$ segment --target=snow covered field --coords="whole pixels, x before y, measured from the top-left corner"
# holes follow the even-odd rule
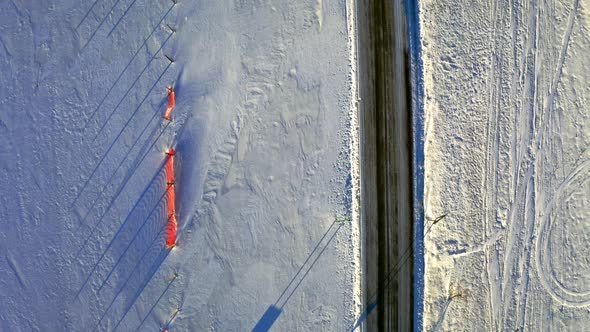
[[[0,0],[0,276],[0,331],[157,330],[164,327],[181,331],[229,331],[271,327],[288,331],[343,330],[353,325],[360,312],[360,240],[357,207],[356,151],[352,148],[356,135],[353,117],[356,88],[352,1],[229,0],[221,1],[118,0],[58,1]],[[176,148],[176,203],[179,226],[178,245],[171,251],[165,250],[165,150]],[[176,106],[171,124],[162,119],[166,97],[165,86],[175,84]]]
[[[590,2],[577,0],[565,1],[424,1],[420,2],[421,43],[423,56],[425,149],[425,215],[431,221],[446,214],[425,236],[425,266],[423,330],[469,331],[584,331],[590,326],[590,170],[589,140],[590,50]]]

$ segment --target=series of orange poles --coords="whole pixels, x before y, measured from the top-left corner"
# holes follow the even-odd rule
[[[167,186],[167,206],[166,210],[168,218],[166,226],[166,248],[171,249],[175,246],[177,234],[177,223],[175,213],[175,186],[174,163],[175,150],[169,148],[166,153],[167,157],[165,167]],[[175,105],[175,93],[173,87],[167,87],[168,95],[168,105],[164,116],[164,120],[171,121],[171,117],[172,111]]]

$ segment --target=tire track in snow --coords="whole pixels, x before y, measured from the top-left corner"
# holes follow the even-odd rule
[[[15,276],[17,279],[22,288],[27,289],[28,287],[28,283],[26,278],[23,274],[17,262],[12,256],[10,253],[6,253],[5,257],[9,267],[14,272]]]
[[[528,100],[527,112],[521,112],[519,117],[515,112],[516,128],[520,129],[521,136],[513,135],[512,155],[517,157],[513,172],[514,195],[508,215],[508,234],[506,238],[506,252],[502,265],[498,261],[498,251],[486,253],[488,278],[499,272],[501,285],[494,293],[494,280],[490,280],[490,307],[499,306],[500,308],[492,309],[494,313],[492,324],[495,330],[504,327],[516,317],[523,317],[526,305],[526,293],[521,300],[522,290],[528,288],[530,258],[529,249],[532,245],[532,236],[535,218],[535,195],[533,159],[528,149],[534,147],[535,137],[534,122],[537,117],[538,79],[539,65],[536,60],[540,23],[538,19],[539,8],[532,6],[529,17],[529,27],[534,26],[533,45],[529,42],[523,60],[526,65],[525,85],[522,97],[523,102]],[[487,140],[486,147],[488,160],[486,165],[485,184],[488,193],[484,199],[484,207],[486,212],[485,233],[489,234],[493,225],[492,218],[498,219],[499,207],[498,194],[498,169],[500,140],[498,111],[502,108],[499,102],[501,94],[502,69],[498,66],[503,63],[503,46],[496,40],[492,55],[492,73],[490,81],[496,83],[490,87],[490,104],[495,113],[491,112],[486,133]],[[503,17],[501,6],[494,11],[495,17]],[[501,301],[493,298],[499,291]],[[511,12],[510,21],[514,24],[514,17]],[[511,34],[515,36],[514,25]],[[543,121],[538,126],[543,129]],[[536,51],[529,55],[531,49]],[[517,222],[524,219],[525,223]],[[511,89],[511,96],[515,89]],[[503,311],[502,316],[498,310]],[[518,175],[523,173],[524,177]]]
[[[535,181],[540,184],[544,183],[542,180],[547,178],[547,176],[555,176],[555,169],[548,170],[553,174],[545,174],[546,168],[543,161],[547,160],[547,152],[551,156],[552,147],[551,142],[556,135],[558,138],[562,157],[563,155],[563,149],[560,134],[554,134],[555,111],[554,110],[555,96],[559,82],[561,79],[568,49],[570,42],[575,19],[579,6],[579,0],[574,0],[572,7],[569,14],[567,26],[560,45],[559,57],[549,88],[549,94],[540,117],[539,131],[532,147],[535,156],[535,166],[538,170],[534,176],[539,180]],[[548,212],[545,207],[539,205],[537,214],[538,216],[540,211],[545,211],[544,215],[540,215],[541,223],[537,228],[545,227],[546,219],[548,216]],[[540,277],[541,283],[545,286],[548,286],[542,280],[547,280],[546,271],[538,270]],[[524,317],[526,312],[524,307],[521,314],[522,319],[519,323],[520,328],[524,328],[526,323]],[[543,193],[547,191],[542,188],[536,192],[544,197]],[[526,305],[527,292],[524,292],[525,304]],[[549,291],[553,298],[555,293]],[[551,229],[546,233],[549,233],[548,237],[551,233]],[[539,239],[538,232],[535,237]],[[530,262],[530,252],[529,254],[529,264]],[[565,261],[562,257],[561,261]]]
[[[491,15],[491,19],[493,23],[493,28],[491,32],[491,47],[489,76],[488,85],[489,103],[490,107],[486,132],[486,160],[482,187],[485,191],[484,195],[483,204],[484,215],[483,222],[483,231],[482,243],[493,233],[491,223],[495,219],[496,215],[497,165],[499,160],[498,127],[499,116],[498,116],[501,87],[502,74],[498,64],[502,62],[498,57],[498,52],[502,46],[497,35],[498,27],[502,21],[502,1],[491,1],[492,10]],[[498,266],[498,257],[496,251],[484,249],[484,256],[486,267],[486,279],[488,287],[488,300],[490,320],[493,330],[498,324],[497,319],[500,317],[498,304],[501,298],[501,290],[497,282]]]
[[[590,291],[584,292],[577,292],[569,290],[559,283],[556,276],[550,272],[549,259],[552,255],[546,258],[549,245],[549,240],[552,231],[551,222],[552,211],[557,208],[558,203],[564,194],[564,191],[572,185],[581,176],[583,181],[588,181],[588,177],[590,172],[590,159],[585,161],[572,172],[568,176],[558,188],[545,210],[544,214],[536,231],[535,258],[537,271],[539,272],[539,279],[546,290],[555,300],[567,305],[574,306],[584,306],[590,304]]]
[[[519,117],[520,121],[516,127],[522,136],[517,149],[518,158],[513,176],[515,189],[513,203],[509,212],[509,229],[508,240],[504,265],[504,301],[505,305],[503,315],[505,322],[502,326],[513,326],[521,308],[522,287],[527,287],[529,268],[527,257],[527,248],[531,247],[531,238],[530,233],[534,225],[535,219],[534,206],[530,206],[532,201],[534,203],[536,195],[531,189],[534,171],[533,164],[535,154],[531,154],[529,148],[532,147],[535,136],[535,120],[538,116],[539,76],[538,48],[541,26],[539,17],[542,10],[531,2],[531,7],[529,13],[529,28],[534,32],[526,51],[527,57],[525,64],[525,88],[522,95],[525,107],[523,114]],[[530,52],[531,62],[527,61]]]
[[[536,206],[534,202],[542,202],[544,190],[537,188],[543,183],[545,167],[543,165],[551,137],[546,137],[552,121],[554,110],[554,97],[561,75],[573,26],[573,22],[578,6],[578,0],[576,0],[568,22],[568,25],[561,44],[560,57],[551,82],[549,97],[540,114],[534,116],[532,120],[539,119],[536,133],[534,123],[531,123],[532,133],[528,146],[532,149],[532,158],[527,175],[521,183],[527,187],[522,218],[527,222],[524,239],[528,242],[524,244],[525,261],[524,266],[520,267],[515,288],[511,287],[510,292],[514,294],[514,299],[508,303],[515,301],[516,315],[516,323],[520,329],[524,329],[526,325],[526,314],[532,252],[535,236],[535,221],[542,207]],[[536,23],[535,49],[538,53],[540,36],[539,31],[540,22],[538,16],[547,8],[538,8]],[[538,68],[535,73],[535,85],[541,80],[538,75]],[[508,309],[504,317],[515,317]],[[538,95],[538,87],[535,87],[535,95]],[[535,68],[541,65],[535,63]],[[542,105],[541,101],[536,105]],[[536,101],[537,97],[532,98]]]
[[[545,137],[546,132],[555,133],[554,122],[559,122],[559,119],[555,119],[555,97],[557,89],[563,73],[563,67],[565,64],[567,52],[570,42],[576,16],[579,10],[579,0],[574,0],[568,18],[568,23],[560,45],[559,58],[552,78],[548,96],[541,115],[542,119],[542,127],[540,124],[541,129],[533,151],[540,153],[542,157],[541,161],[546,157],[546,153],[550,148],[550,143],[554,136]],[[563,169],[563,145],[561,131],[561,125],[558,125],[559,134],[555,135],[558,139],[558,143],[560,151],[562,166]],[[543,120],[546,117],[550,118],[544,122]]]
[[[586,262],[581,260],[580,249],[586,250],[578,231],[583,223],[572,224],[573,219],[584,215],[585,209],[575,209],[582,200],[579,188],[572,196],[576,201],[555,209],[552,216],[547,206],[552,194],[571,169],[588,158],[583,149],[587,141],[580,109],[586,98],[577,96],[578,85],[571,86],[579,73],[572,72],[577,68],[585,68],[576,57],[587,45],[587,38],[579,36],[586,28],[573,21],[581,18],[579,0],[572,0],[565,3],[551,0],[540,2],[530,0],[523,4],[518,1],[491,2],[479,11],[485,15],[487,33],[485,43],[491,54],[486,59],[483,104],[485,108],[483,121],[478,128],[481,132],[479,139],[485,149],[480,169],[485,172],[479,183],[484,185],[477,208],[485,221],[475,226],[478,237],[483,233],[486,244],[458,249],[452,259],[478,252],[478,259],[485,259],[486,270],[475,269],[474,273],[482,279],[481,295],[476,301],[485,319],[492,317],[485,325],[488,330],[542,330],[555,327],[580,312],[556,307],[564,301],[542,291],[545,286],[562,297],[568,297],[564,288],[585,295]],[[462,21],[452,13],[449,17],[440,17],[440,23],[430,25],[432,17],[424,19],[433,29],[425,38],[434,55],[439,56],[446,48],[433,46],[430,42],[440,37],[437,29],[441,27],[451,28],[449,35],[455,34]],[[425,312],[434,323],[445,304],[444,297],[438,297]],[[453,313],[444,318],[446,324],[460,323],[453,306]],[[445,32],[441,41],[455,47],[457,39],[450,36],[447,41]],[[490,237],[489,230],[499,230],[497,238]],[[448,107],[445,100],[433,98],[441,102],[440,109]],[[471,309],[457,305],[462,314]],[[536,276],[544,278],[547,285],[541,285]],[[449,152],[449,145],[442,145],[442,152]],[[433,171],[433,182],[441,172]],[[569,195],[572,187],[559,195]],[[541,259],[540,269],[534,265]],[[500,301],[493,297],[500,292]],[[430,6],[437,10],[445,6]],[[542,226],[542,218],[546,218],[546,225]],[[588,182],[582,182],[586,191]],[[497,256],[499,265],[493,265]],[[434,271],[440,266],[432,264]],[[467,226],[460,229],[471,231]],[[479,210],[482,203],[485,210]]]
[[[509,310],[505,313],[510,315],[512,326],[517,325],[522,329],[524,325],[526,313],[526,306],[530,276],[530,269],[531,253],[533,245],[533,234],[535,226],[536,216],[536,183],[534,177],[534,161],[531,160],[526,174],[521,183],[524,188],[520,197],[523,199],[523,208],[521,213],[519,213],[520,219],[525,221],[525,223],[519,232],[524,232],[521,254],[516,262],[512,262],[513,266],[518,266],[518,273],[516,281],[509,291],[512,296],[509,300],[510,304],[514,303],[514,310]],[[539,65],[536,60],[538,55],[539,30],[540,24],[539,17],[543,9],[537,6],[537,13],[534,17],[535,29],[535,44],[534,67],[534,82],[532,116],[529,118],[530,128],[527,146],[530,146],[534,137],[534,121],[537,116],[537,109],[539,104],[536,102],[538,93],[538,88],[537,84],[540,80],[537,74]],[[524,152],[525,146],[520,146],[521,152]],[[512,222],[518,222],[516,218]],[[519,168],[522,160],[519,161]],[[531,159],[536,158],[532,155]],[[524,259],[524,263],[520,262]]]
[[[561,79],[568,49],[574,24],[575,17],[579,10],[579,0],[574,0],[573,7],[570,12],[568,20],[568,25],[562,41],[561,46],[560,56],[557,67],[551,84],[549,97],[545,108],[546,112],[552,110],[555,96],[558,84]]]

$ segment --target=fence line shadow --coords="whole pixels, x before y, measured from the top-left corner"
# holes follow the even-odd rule
[[[93,144],[97,138],[102,132],[113,116],[119,108],[119,107],[126,98],[131,90],[133,89],[141,77],[146,71],[153,61],[173,35],[171,32],[168,36],[160,46],[144,67],[140,73],[126,91],[125,93],[113,110],[111,112],[95,136],[94,135]],[[155,82],[157,83],[163,74],[167,70],[169,65]],[[153,88],[146,94],[145,100]],[[140,105],[144,102],[142,101]]]
[[[99,161],[90,175],[87,179],[74,200],[71,206],[75,205],[78,200],[87,187],[91,180],[94,176],[121,136],[135,115],[139,110],[145,101],[149,96],[155,87],[160,81],[163,76],[171,66],[171,63],[168,64],[154,83],[151,87],[138,106],[127,121],[114,140],[109,146],[107,150]],[[82,224],[85,224],[86,219],[90,213],[93,209],[95,205],[94,205],[89,209],[88,209],[82,220]]]
[[[163,200],[166,196],[168,190],[172,190],[171,189],[170,185],[165,192],[161,195],[157,205],[149,212],[148,216],[145,220],[137,230],[131,240],[127,241],[127,245],[107,275],[104,280],[99,287],[99,292],[104,287],[129,250],[131,246],[135,244],[135,240],[137,239],[141,232],[144,228],[151,217],[162,202],[167,203],[167,201]]]
[[[164,227],[162,227],[154,239],[149,245],[137,262],[128,276],[120,287],[116,291],[114,297],[95,326],[95,329],[99,328],[103,320],[107,315],[119,297],[119,296],[125,289],[145,258],[152,248],[158,253],[154,261],[151,265],[147,273],[142,280],[141,276],[141,270],[139,270],[139,283],[136,291],[131,301],[127,304],[123,303],[125,307],[123,315],[118,323],[119,324],[125,316],[149,282],[158,269],[170,252],[170,250],[165,249],[164,236],[165,238]],[[133,284],[129,287],[133,290]],[[162,241],[158,242],[159,237]]]
[[[80,50],[80,52],[83,52],[85,49],[93,39],[96,34],[100,29],[106,20],[111,14],[116,5],[120,2],[120,0],[116,0],[116,1],[110,9],[104,16],[97,28],[93,31],[89,38]]]
[[[161,294],[141,321],[139,325],[134,331],[136,332],[140,330],[140,329],[152,312],[156,307],[160,301],[167,292],[171,285],[175,282],[177,278],[176,277],[169,282]]]
[[[147,139],[145,142],[134,161],[132,163],[124,179],[121,184],[124,186],[143,162],[149,153],[162,136],[163,134],[169,126],[171,122],[167,121],[163,127],[155,127],[148,137],[153,137],[157,129],[161,128],[160,132],[153,141],[148,147],[149,142]]]
[[[124,311],[121,317],[118,321],[113,330],[114,332],[117,328],[124,319],[140,296],[151,280],[161,265],[170,253],[170,250],[162,249],[159,255],[153,264],[150,270],[144,279],[141,283],[140,286],[127,306]]]
[[[160,165],[152,178],[126,217],[113,236],[107,247],[103,251],[98,260],[94,265],[76,295],[78,297],[89,281],[109,250],[118,239],[127,226],[133,227],[132,221],[142,219],[141,215],[135,216],[136,212],[142,213],[144,205],[153,205],[154,197],[158,197],[158,193],[165,185],[165,161]],[[89,241],[92,237],[102,221],[102,218],[95,226],[84,242],[82,246],[74,258],[77,259],[80,254],[86,247]],[[160,197],[157,201],[154,208],[160,205],[162,198]],[[144,223],[149,219],[149,215],[145,218]]]
[[[131,214],[137,207],[144,195],[147,193],[147,189],[152,182],[156,180],[160,173],[164,168],[165,164],[165,161],[162,161],[158,167],[156,171],[148,183],[148,187],[143,191],[130,212],[127,216],[125,220],[128,220]],[[76,254],[75,259],[77,259],[92,236],[97,229],[103,221],[104,217],[106,213],[101,215],[96,224],[92,228],[89,234]],[[108,207],[110,208],[115,201],[117,197],[115,196]]]
[[[106,99],[110,94],[116,85],[120,80],[131,64],[135,59],[141,50],[147,43],[152,36],[170,12],[174,6],[171,6],[167,12],[163,15],[158,23],[154,27],[148,36],[144,40],[142,44],[138,48],[131,58],[107,92],[86,122],[84,126],[84,130],[86,130],[89,124],[97,113],[100,108],[103,104]]]
[[[131,146],[126,152],[115,169],[115,170],[111,172],[109,178],[101,188],[96,196],[94,202],[98,201],[103,198],[103,196],[107,188],[111,183],[117,174],[119,170],[128,159],[131,154],[133,150],[141,139],[155,118],[159,111],[158,107],[158,111],[154,113],[147,124],[142,130],[135,140]],[[154,135],[158,128],[158,126],[155,126],[152,131],[147,137],[147,140]],[[139,153],[142,153],[141,149]]]
[[[151,145],[149,149],[142,156],[141,160],[135,166],[131,167],[128,173],[120,185],[119,188],[112,198],[105,210],[100,216],[98,222],[100,223],[104,218],[125,188],[127,184],[131,178],[135,173],[149,152],[162,135],[165,130],[168,127],[169,123],[168,121],[158,136]],[[159,167],[164,168],[165,163]]]
[[[76,25],[75,31],[77,31],[82,24],[86,19],[90,13],[92,11],[99,0],[95,0],[91,7],[89,9],[84,16],[77,26]]]
[[[123,14],[117,21],[113,27],[107,35],[107,37],[108,39],[111,35],[116,29],[119,24],[126,15],[131,8],[135,3],[138,0],[133,0],[133,1],[127,8],[124,12]]]

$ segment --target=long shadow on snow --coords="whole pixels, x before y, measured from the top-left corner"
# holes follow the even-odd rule
[[[390,287],[391,282],[395,280],[398,274],[405,266],[408,260],[412,257],[414,248],[418,239],[416,239],[407,246],[397,262],[388,272],[385,277],[385,282],[383,287],[377,289],[368,299],[368,303],[353,327],[349,330],[354,331],[361,326],[363,322],[367,319],[377,306],[380,299],[380,294]],[[431,222],[423,236],[423,238],[429,234],[433,226],[447,216],[445,214],[438,217]]]
[[[131,8],[135,3],[138,0],[133,0],[133,1],[127,8],[124,12],[123,14],[117,21],[113,27],[110,31],[107,36],[108,39],[111,35],[116,29],[122,20],[126,15]]]
[[[86,122],[84,126],[84,130],[86,130],[89,124],[112,91],[137,56],[158,28],[160,25],[170,12],[174,6],[171,6],[167,12],[163,15],[158,23],[154,27],[148,36],[144,40],[142,44],[138,47],[136,51],[121,72],[115,81],[108,90],[107,92]]]
[[[112,318],[118,319],[113,331],[117,328],[149,283],[170,252],[170,250],[165,249],[165,239],[164,228],[162,228],[155,240],[151,242],[149,246],[141,257],[137,262],[129,275],[115,294],[112,300],[97,323],[94,329],[100,329],[104,319],[112,311]],[[130,296],[119,297],[126,288]],[[106,322],[108,329],[109,324],[108,319]],[[147,266],[147,269],[141,269]],[[118,305],[114,306],[117,301]]]
[[[169,62],[168,64],[154,83],[140,103],[116,136],[114,141],[112,142],[107,150],[93,171],[87,179],[80,191],[74,200],[72,205],[76,204],[76,202],[81,195],[83,193],[101,165],[117,142],[135,115],[140,109],[143,104],[147,99],[155,87],[160,81],[163,76],[167,71],[170,67],[172,63]],[[87,217],[93,209],[94,205],[89,208],[81,222],[84,225]],[[126,155],[123,156],[126,158]],[[94,200],[91,201],[94,202]]]
[[[191,199],[198,191],[193,190],[195,186],[190,184],[198,183],[198,178],[194,178],[198,173],[199,158],[200,144],[205,124],[198,120],[187,125],[187,121],[185,121],[181,128],[177,133],[178,139],[174,147],[177,153],[175,159],[175,163],[176,171],[175,175],[178,180],[175,188],[177,197],[183,197],[183,200],[191,201]],[[168,279],[165,286],[159,296],[155,300],[149,309],[143,316],[138,318],[139,324],[134,331],[140,331],[154,310],[164,297],[177,278],[173,278],[172,280]],[[175,90],[183,92],[183,95],[190,95],[189,92],[196,92],[195,88],[187,88],[183,86],[177,85]],[[188,206],[184,214],[181,203],[177,216],[190,215],[190,206]],[[179,220],[179,230],[181,230],[185,224]],[[148,149],[148,152],[153,147],[153,143]],[[164,327],[169,327],[170,320]],[[181,102],[177,106],[182,109]],[[188,167],[183,167],[180,165],[188,165]],[[184,128],[189,128],[185,132]],[[141,163],[142,159],[137,162]],[[123,316],[120,321],[124,320]],[[185,170],[188,172],[181,172]],[[180,108],[177,112],[181,111]]]
[[[284,307],[316,263],[331,242],[342,226],[341,222],[333,231],[333,233],[327,241],[299,280],[291,290],[290,289],[299,276],[321,245],[324,240],[332,230],[337,222],[335,220],[330,226],[293,278],[277,299],[275,303],[269,306],[269,307],[251,331],[256,332],[264,332],[269,330],[281,314]]]
[[[170,33],[168,36],[160,46],[144,67],[140,73],[132,83],[121,98],[118,103],[106,119],[93,139],[93,144],[101,133],[102,133],[104,129],[112,118],[112,117],[129,94],[130,92],[135,86],[142,76],[147,70],[151,64],[157,57],[174,33]],[[134,113],[130,116],[130,120],[134,115],[152,91],[153,87],[152,86],[142,101],[139,105]],[[169,67],[168,65],[156,82],[156,84]]]
[[[75,30],[77,31],[84,21],[85,21],[88,16],[92,11],[99,0],[95,0],[92,5],[83,17],[82,19],[76,27]]]
[[[163,102],[155,113],[152,116],[125,154],[124,158],[121,159],[114,171],[112,171],[108,179],[99,191],[97,197],[95,198],[95,202],[100,200],[107,189],[117,174],[119,170],[132,154],[133,151],[141,139],[156,117],[160,113],[160,109],[163,104]],[[143,155],[142,162],[145,157],[145,145],[149,144],[150,138],[153,137],[158,129],[164,127],[154,142],[156,142],[168,126],[169,122],[166,121],[166,124],[161,126],[154,126],[150,134],[146,137],[144,147],[139,152],[135,160]],[[121,190],[129,179],[126,175],[116,192],[114,199],[118,196]],[[134,161],[130,169],[131,176],[138,167]],[[99,218],[99,223],[103,218],[105,214],[101,214]],[[113,203],[111,200],[108,207]],[[107,209],[105,213],[109,210]]]
[[[123,159],[119,163],[108,179],[99,192],[97,199],[101,198],[105,190],[111,182],[118,171],[131,154],[131,153],[145,133],[156,117],[160,112],[163,102],[162,102],[158,108],[158,111],[154,112],[154,113],[150,119],[146,124],[131,146],[128,150]],[[144,145],[149,143],[149,137],[153,137],[160,126],[155,126],[152,130],[147,139]],[[163,127],[168,127],[166,126],[170,123],[166,121],[166,125],[163,125]],[[141,148],[139,155],[140,155],[144,152]]]
[[[115,331],[120,324],[124,319],[140,296],[143,292],[143,291],[157,271],[158,269],[169,254],[171,250],[162,249],[159,255],[156,260],[152,266],[152,269],[148,273],[144,279],[140,286],[131,299],[125,308],[123,313],[112,331]]]
[[[138,163],[135,161],[114,195],[103,213],[99,216],[98,221],[92,229],[78,252],[75,257],[76,258],[78,257],[94,233],[101,224],[104,218],[118,198],[122,192],[126,185],[130,179],[135,173],[137,169],[145,158],[151,149],[158,140],[168,126],[169,122],[164,125],[163,129],[153,142],[149,149],[144,153],[143,148],[140,152],[136,158],[142,157],[140,163]],[[159,127],[155,127],[151,134],[147,137],[152,137],[155,132]],[[162,169],[165,163],[161,163],[160,169]],[[146,140],[146,144],[149,143],[149,139]],[[115,175],[112,173],[111,178]],[[158,175],[157,172],[154,177]]]
[[[176,280],[176,277],[169,282],[160,295],[156,300],[152,306],[151,305],[150,309],[141,321],[137,328],[133,331],[138,332],[140,329],[156,307],[167,292],[171,286]]]
[[[163,195],[166,191],[165,160],[163,161],[157,170],[147,186],[142,193],[113,236],[110,242],[106,248],[102,253],[90,272],[76,295],[78,297],[104,259],[111,248],[116,252],[118,242],[126,243],[127,233],[133,233],[141,221],[142,228],[150,219],[154,209],[161,205]],[[96,227],[89,235],[80,249],[76,257],[85,249],[89,241],[96,230]],[[145,212],[151,209],[149,215]]]
[[[151,144],[146,151],[144,146],[136,158],[128,172],[110,201],[103,213],[99,216],[99,220],[96,225],[91,232],[90,237],[94,231],[99,224],[103,221],[106,215],[110,210],[121,194],[124,190],[126,186],[131,178],[135,173],[141,164],[145,159],[156,143],[168,127],[171,122],[167,122],[162,128],[159,134],[156,138]],[[155,127],[151,133],[148,137],[152,137],[159,127]],[[144,143],[148,144],[149,140]],[[141,158],[137,161],[140,156]]]
[[[166,190],[160,197],[158,203],[149,213],[148,217],[141,225],[136,231],[131,239],[126,239],[124,240],[127,244],[122,252],[118,255],[119,257],[102,283],[99,288],[100,292],[110,279],[110,278],[126,256],[133,257],[132,255],[133,249],[139,245],[140,247],[142,242],[137,240],[141,237],[146,237],[145,233],[151,234],[153,233],[150,228],[151,223],[147,223],[152,217],[156,218],[156,221],[159,220],[167,219],[165,215],[161,215],[165,209],[162,211],[156,208],[160,208],[162,203],[166,204],[168,203],[164,198],[168,196],[166,195],[168,190],[174,190],[174,186],[168,186]],[[131,255],[127,255],[128,252],[131,252]],[[146,224],[149,227],[145,228]]]
[[[115,7],[120,1],[121,0],[117,0],[112,6],[109,11],[105,14],[103,18],[100,22],[98,26],[92,33],[89,38],[80,50],[80,52],[83,52],[84,50],[89,44],[93,39],[96,34],[100,29],[106,20],[110,15]]]

